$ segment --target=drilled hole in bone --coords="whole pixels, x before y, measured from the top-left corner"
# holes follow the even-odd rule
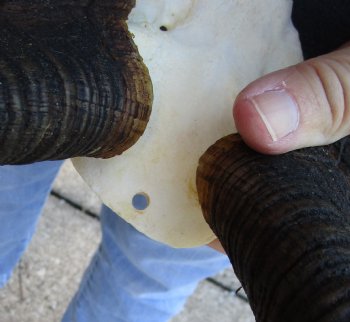
[[[159,29],[162,31],[168,31],[168,28],[166,26],[162,25],[162,27],[161,25]]]
[[[150,199],[148,195],[147,194],[142,192],[143,193],[138,193],[135,195],[134,196],[132,200],[132,204],[135,209],[140,211],[144,210],[148,207],[150,203]]]

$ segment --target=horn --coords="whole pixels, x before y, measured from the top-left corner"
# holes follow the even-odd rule
[[[332,321],[345,322],[350,320],[350,212],[349,184],[350,141],[348,137],[332,145],[321,147],[304,149],[278,156],[270,156],[258,154],[246,146],[238,135],[230,135],[218,141],[201,157],[197,173],[197,187],[204,215],[213,230],[217,235],[231,260],[235,271],[247,294],[257,322],[305,322],[310,321],[327,322]]]
[[[143,133],[150,116],[153,96],[150,77],[127,28],[126,20],[131,10],[135,5],[135,1],[93,1],[89,0],[81,1],[56,0],[40,1],[9,0],[0,2],[0,164],[23,164],[46,160],[57,160],[80,156],[107,158],[120,154],[134,144]]]

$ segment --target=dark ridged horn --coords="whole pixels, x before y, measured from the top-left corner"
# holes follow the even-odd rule
[[[62,159],[79,156],[86,156],[107,158],[121,153],[133,145],[142,134],[150,117],[152,98],[152,86],[148,72],[127,29],[126,20],[136,1],[46,0],[10,0],[0,2],[0,164],[20,164],[46,160]]]
[[[205,218],[222,243],[247,294],[257,322],[350,322],[350,186],[349,181],[350,139],[346,138],[332,145],[321,147],[304,149],[278,156],[268,156],[259,154],[248,148],[238,135],[231,135],[220,140],[201,157],[197,173],[197,186],[200,200]]]

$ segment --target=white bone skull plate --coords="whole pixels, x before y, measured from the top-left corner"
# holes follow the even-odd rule
[[[198,160],[208,147],[220,138],[235,131],[232,115],[232,107],[236,96],[247,84],[265,74],[300,61],[302,57],[298,36],[291,22],[291,11],[292,1],[286,0],[139,0],[129,18],[129,27],[151,76],[154,93],[154,101],[151,118],[144,135],[133,147],[119,156],[106,160],[79,158],[73,161],[76,168],[84,179],[101,198],[103,202],[137,229],[155,240],[177,247],[189,247],[202,245],[211,242],[215,237],[203,218],[197,196],[195,181]]]

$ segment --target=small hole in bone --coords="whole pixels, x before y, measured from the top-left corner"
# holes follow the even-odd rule
[[[132,204],[135,209],[140,211],[144,210],[148,207],[150,203],[150,199],[148,195],[147,194],[142,192],[143,193],[137,193],[132,199]]]
[[[160,30],[163,31],[168,31],[168,28],[166,26],[162,25],[161,27],[160,25]]]

